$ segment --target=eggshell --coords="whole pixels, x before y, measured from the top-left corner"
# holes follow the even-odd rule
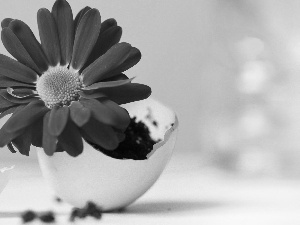
[[[10,173],[13,168],[14,170],[14,166],[10,166],[12,167],[5,167],[0,169],[0,193],[2,192],[8,183],[10,178],[9,173]]]
[[[160,175],[171,157],[175,144],[178,122],[176,115],[173,111],[156,100],[149,98],[150,99],[127,104],[122,106],[127,109],[131,116],[136,116],[138,120],[142,120],[149,127],[152,138],[160,138],[162,141],[154,145],[152,152],[148,155],[146,160],[116,159],[109,157],[94,149],[92,146],[85,142],[83,153],[77,157],[70,157],[66,152],[58,152],[51,156],[47,156],[41,148],[37,149],[39,163],[43,174],[46,180],[56,193],[59,196],[65,201],[77,207],[83,207],[87,201],[92,201],[99,205],[103,210],[108,211],[125,207],[133,202],[142,195],[153,185]],[[158,126],[155,126],[152,121],[146,118],[149,113],[157,122]]]

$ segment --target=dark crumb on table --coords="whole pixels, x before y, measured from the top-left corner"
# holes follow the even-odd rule
[[[136,122],[136,117],[133,117],[127,129],[124,133],[125,133],[125,140],[119,144],[118,148],[112,151],[108,151],[95,144],[88,141],[86,141],[96,149],[113,158],[120,159],[126,159],[143,160],[147,159],[147,155],[153,150],[153,145],[159,142],[161,140],[154,140],[151,138],[149,128],[141,121]]]
[[[23,223],[27,223],[33,221],[37,216],[35,212],[31,210],[28,210],[24,212],[24,214],[23,212],[21,216]]]
[[[51,211],[47,211],[49,212],[46,212],[42,214],[39,216],[40,220],[46,223],[50,223],[55,221],[54,213]]]
[[[73,208],[70,216],[70,220],[71,222],[75,221],[76,218],[84,218],[85,216],[83,212],[78,208]]]
[[[36,219],[37,218],[39,218],[42,222],[46,223],[50,223],[55,222],[54,212],[50,211],[39,214],[31,210],[28,210],[23,213],[22,214],[21,216],[23,223],[27,223],[32,221]]]
[[[94,217],[96,219],[101,219],[102,215],[102,211],[100,207],[99,207],[94,203],[92,202],[88,202],[85,207],[81,208],[74,208],[71,213],[70,217],[70,221],[72,222],[75,221],[76,218],[78,218],[82,219],[87,217],[88,216]]]

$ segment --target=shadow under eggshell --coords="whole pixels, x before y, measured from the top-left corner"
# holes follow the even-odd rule
[[[125,207],[133,202],[142,195],[153,185],[160,175],[171,157],[175,143],[178,124],[177,118],[174,112],[154,99],[149,99],[137,102],[127,104],[122,106],[127,109],[131,116],[136,116],[138,120],[142,120],[149,128],[151,136],[155,139],[159,138],[161,141],[154,145],[153,151],[149,154],[147,160],[115,159],[107,156],[97,151],[88,143],[84,142],[84,150],[82,154],[77,157],[70,157],[66,152],[56,152],[52,157],[47,156],[41,148],[37,149],[38,158],[42,172],[46,180],[56,193],[59,196],[65,201],[77,207],[83,207],[87,201],[92,201],[99,205],[103,210],[108,211]],[[157,122],[157,127],[148,119],[149,108],[153,117]]]

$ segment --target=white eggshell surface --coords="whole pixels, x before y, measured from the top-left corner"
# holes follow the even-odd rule
[[[14,170],[14,166],[10,166],[12,167],[4,167],[0,169],[0,193],[2,192],[8,183],[10,178],[9,173],[10,173],[13,168]]]
[[[154,145],[154,149],[148,156],[148,160],[115,159],[105,155],[95,149],[84,141],[84,150],[82,154],[77,157],[70,157],[66,152],[56,152],[52,157],[47,156],[41,148],[37,148],[38,157],[41,169],[46,180],[58,195],[65,201],[77,207],[83,207],[87,201],[92,201],[99,205],[103,210],[108,211],[122,208],[130,204],[143,194],[153,185],[160,175],[170,159],[175,143],[178,124],[177,118],[174,112],[154,99],[149,99],[127,104],[122,106],[127,109],[131,116],[136,116],[138,120],[142,120],[149,127],[152,138],[163,140]],[[152,122],[145,117],[150,113],[157,122],[159,126],[154,126]]]

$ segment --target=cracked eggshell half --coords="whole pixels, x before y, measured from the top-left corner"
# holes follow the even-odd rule
[[[55,193],[65,201],[76,207],[83,207],[87,201],[93,201],[105,211],[109,211],[119,209],[125,207],[133,202],[147,191],[155,182],[160,176],[171,157],[175,144],[178,125],[178,120],[175,113],[170,109],[158,101],[150,98],[145,100],[126,104],[121,106],[127,109],[131,117],[136,116],[138,121],[142,120],[149,128],[152,139],[160,139],[161,141],[154,145],[153,149],[146,160],[116,159],[107,156],[96,150],[88,143],[84,142],[84,150],[82,154],[77,157],[70,157],[66,152],[57,152],[52,156],[47,156],[41,148],[37,149],[38,158],[41,169],[44,176],[49,185],[54,189]],[[158,123],[155,126],[149,118],[149,114]]]

